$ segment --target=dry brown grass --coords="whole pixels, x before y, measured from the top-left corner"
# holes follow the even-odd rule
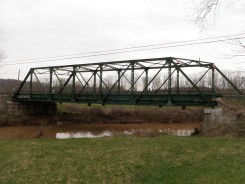
[[[202,108],[190,108],[183,110],[178,107],[168,107],[164,108],[152,107],[135,107],[113,106],[108,108],[108,106],[105,107],[97,106],[90,107],[80,106],[76,104],[65,104],[65,108],[58,111],[57,117],[47,117],[35,115],[29,116],[17,116],[11,115],[5,112],[0,112],[0,126],[25,125],[43,125],[45,122],[45,125],[55,123],[58,121],[63,122],[86,123],[121,123],[125,124],[132,123],[192,123],[192,122],[196,123],[202,121],[204,117],[203,110]]]
[[[184,123],[199,122],[203,120],[204,116],[202,108],[192,108],[183,110],[178,108],[142,108],[128,109],[121,106],[109,108],[111,109],[101,107],[97,107],[83,108],[75,106],[71,105],[67,106],[68,112],[59,113],[59,121],[67,121],[85,123],[143,123],[147,123],[151,122],[158,123]]]

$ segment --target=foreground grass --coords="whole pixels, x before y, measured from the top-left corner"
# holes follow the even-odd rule
[[[0,183],[245,183],[245,139],[231,138],[180,137],[164,136],[159,136],[154,138],[123,136],[115,136],[106,138],[94,139],[74,139],[66,140],[44,139],[16,140],[6,140],[0,142]]]

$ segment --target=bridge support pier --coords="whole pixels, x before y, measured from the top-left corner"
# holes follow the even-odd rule
[[[218,108],[216,109],[204,109],[204,113],[205,115],[203,124],[202,129],[202,133],[204,134],[213,129],[220,127],[222,125],[234,122],[235,120],[236,122],[236,118],[231,118],[223,116],[223,112],[222,108]]]
[[[8,101],[7,104],[7,109],[10,114],[19,115],[45,115],[52,116],[56,115],[57,111],[57,104],[53,102],[20,102]]]
[[[214,128],[218,127],[221,123],[220,118],[221,120],[222,114],[222,109],[220,108],[216,109],[204,109],[204,120],[202,128],[202,132],[204,133]]]

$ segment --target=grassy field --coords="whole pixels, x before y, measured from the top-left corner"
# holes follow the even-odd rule
[[[58,140],[53,139],[5,140],[0,142],[0,183],[155,183],[230,183],[245,183],[245,138],[217,137],[178,137],[161,135],[156,137],[138,137],[117,135],[119,136],[95,139],[80,139]]]

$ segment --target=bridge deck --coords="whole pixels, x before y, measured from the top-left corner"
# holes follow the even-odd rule
[[[216,101],[213,94],[209,94],[205,93],[205,101],[200,94],[173,94],[169,96],[168,94],[140,94],[139,92],[132,94],[108,94],[110,95],[104,94],[100,95],[98,94],[92,94],[88,93],[84,94],[75,94],[75,96],[72,94],[53,94],[51,95],[39,93],[30,94],[26,93],[21,93],[16,97],[15,101],[38,101],[45,102],[43,101],[50,102],[70,102],[75,103],[98,104],[109,104],[132,105],[145,105],[168,106],[170,105],[175,106],[208,106],[213,107],[217,105]]]

